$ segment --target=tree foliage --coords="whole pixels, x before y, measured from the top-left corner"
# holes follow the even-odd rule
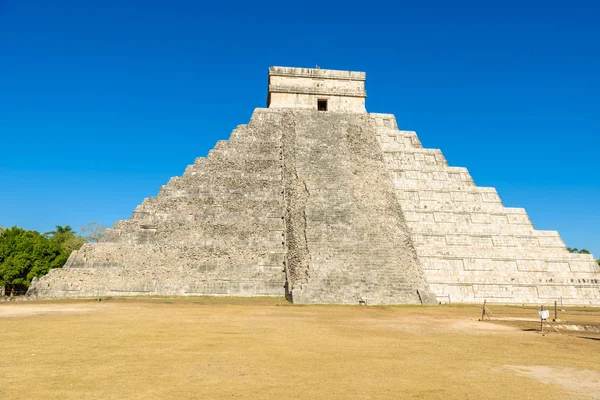
[[[16,227],[6,229],[0,226],[0,287],[6,287],[5,293],[11,293],[16,286],[28,287],[34,277],[40,277],[48,273],[50,269],[63,267],[72,251],[77,250],[87,241],[94,242],[100,240],[105,227],[97,223],[91,223],[86,227],[82,227],[82,235],[77,235],[70,225],[57,225],[53,231],[42,234],[36,231],[26,230]]]
[[[5,229],[0,224],[0,288],[5,287],[5,293],[11,293],[15,287],[28,287],[34,277],[40,277],[48,273],[50,269],[63,267],[72,251],[80,249],[85,242],[96,242],[102,239],[105,227],[97,222],[93,222],[82,227],[80,236],[68,225],[57,225],[53,231],[42,234],[36,231],[25,230],[17,227]]]
[[[587,249],[583,249],[571,248],[568,247],[567,249],[570,253],[581,254],[590,254],[590,253]]]
[[[52,268],[62,267],[66,261],[69,255],[61,246],[60,244],[47,238],[36,231],[29,231],[16,227],[5,229],[0,233],[0,286],[6,286],[9,290],[18,285],[28,287],[33,277],[40,277],[46,274]]]
[[[57,225],[55,231],[48,232],[44,235],[52,241],[60,245],[64,252],[70,253],[74,250],[78,250],[85,242],[84,238],[76,235],[70,225],[61,226]]]

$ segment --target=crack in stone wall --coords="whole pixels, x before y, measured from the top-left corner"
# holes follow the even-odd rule
[[[288,112],[283,112],[282,121],[283,173],[285,196],[285,211],[286,241],[287,297],[293,301],[293,290],[307,282],[309,275],[309,253],[306,236],[306,220],[305,209],[309,193],[304,182],[299,177],[295,166],[296,158],[296,132],[293,116]]]

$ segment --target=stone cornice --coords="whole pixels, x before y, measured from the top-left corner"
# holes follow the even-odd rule
[[[339,80],[366,81],[366,72],[333,70],[322,69],[304,68],[280,67],[275,66],[269,68],[269,76],[279,76],[302,77],[317,78]]]
[[[269,93],[288,93],[297,94],[320,95],[329,95],[334,96],[353,97],[366,98],[366,90],[339,90],[335,89],[319,88],[287,86],[281,86],[269,85]]]

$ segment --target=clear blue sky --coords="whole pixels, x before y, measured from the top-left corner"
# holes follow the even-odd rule
[[[468,167],[478,186],[495,186],[506,206],[526,208],[537,229],[558,229],[568,246],[590,249],[600,257],[600,137],[600,6],[597,1],[435,1],[344,2],[330,1],[288,2],[166,1],[138,0],[0,0],[0,225],[48,231],[56,224],[78,226],[94,220],[110,226],[118,219],[127,219],[143,198],[153,196],[171,176],[180,175],[197,156],[205,156],[218,139],[227,139],[234,126],[247,122],[254,108],[265,106],[268,68],[272,64],[367,71],[368,111],[395,113],[401,129],[416,130],[425,147],[441,148],[451,165]]]

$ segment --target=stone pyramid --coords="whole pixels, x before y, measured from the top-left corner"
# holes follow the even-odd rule
[[[600,304],[600,268],[591,255],[570,254],[556,231],[535,231],[524,209],[504,207],[495,189],[476,187],[466,168],[450,167],[439,149],[423,149],[415,132],[398,130],[394,115],[365,112],[365,72],[273,67],[269,71],[268,107],[255,109],[249,124],[237,126],[228,141],[220,141],[206,158],[199,158],[161,189],[157,197],[144,199],[128,221],[117,221],[101,243],[87,244],[72,254],[64,268],[54,270],[31,285],[28,295],[51,296],[143,295],[285,296],[295,303],[378,304],[432,304],[438,301],[469,302],[547,303],[561,298],[564,304]]]

